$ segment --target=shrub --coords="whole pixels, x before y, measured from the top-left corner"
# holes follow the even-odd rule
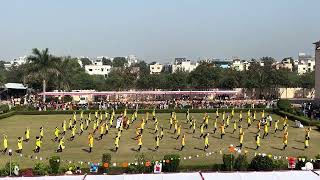
[[[232,154],[223,154],[223,160],[224,170],[228,171],[232,171],[234,167],[235,163],[234,164],[235,160],[235,156]]]
[[[152,172],[153,168],[152,164],[150,167],[145,166],[145,162],[147,161],[145,156],[142,152],[141,154],[136,155],[135,159],[137,163],[137,165],[129,166],[128,168],[128,172],[131,173],[145,173]]]
[[[273,169],[276,170],[283,170],[288,169],[288,163],[283,161],[284,160],[280,159],[278,160],[273,160]]]
[[[4,169],[0,169],[0,176],[2,177],[10,175],[9,174],[9,172],[8,172]]]
[[[280,110],[287,111],[291,108],[291,104],[289,100],[285,99],[280,99],[279,101],[278,99],[277,106]]]
[[[36,163],[33,168],[33,171],[35,175],[44,176],[44,175],[48,175],[48,166],[46,164],[42,163],[38,162],[40,163]]]
[[[300,170],[301,170],[302,167],[305,167],[306,162],[308,162],[308,158],[305,156],[298,156],[298,160],[296,164],[295,169]]]
[[[33,169],[32,168],[28,168],[26,169],[22,169],[21,172],[21,176],[24,177],[33,177],[34,176]]]
[[[0,114],[1,114],[5,113],[9,111],[9,106],[7,104],[4,104],[0,105]]]
[[[239,156],[235,159],[234,168],[239,171],[246,171],[248,167],[248,166],[247,156],[245,155],[240,155],[242,154],[238,155]]]
[[[10,162],[7,162],[5,166],[5,169],[4,169],[6,172],[8,176],[10,172]],[[19,166],[17,162],[11,162],[11,171],[13,175],[14,167],[16,166],[20,167]]]
[[[110,153],[106,153],[102,155],[102,164],[107,163],[109,163],[109,165],[111,161],[111,157],[112,157]]]
[[[301,122],[302,124],[310,126],[319,125],[319,122],[318,121],[314,121],[310,119],[303,116],[299,116],[283,111],[275,110],[277,111],[273,111],[277,114],[281,116],[286,116],[289,118],[287,119],[293,120],[297,120]]]
[[[169,163],[164,163],[163,166],[163,171],[166,172],[176,172],[179,166],[180,162],[180,155],[176,154],[169,154],[164,156],[164,160],[169,160]]]
[[[52,174],[57,174],[59,173],[60,161],[60,157],[58,156],[53,156],[49,159],[50,171]]]
[[[268,171],[273,170],[273,163],[272,159],[267,156],[255,156],[252,160],[250,164],[250,168],[257,171]]]

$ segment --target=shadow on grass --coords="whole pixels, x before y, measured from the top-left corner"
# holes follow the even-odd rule
[[[282,151],[284,149],[276,147],[272,146],[270,147],[273,149],[274,149]]]
[[[194,147],[194,149],[204,151],[204,149],[196,147]]]
[[[292,149],[301,150],[299,151],[304,151],[306,149],[302,148],[292,147]]]
[[[304,141],[296,140],[295,141],[295,142],[304,143]]]
[[[91,152],[87,149],[83,148],[82,150],[85,152],[89,153]]]

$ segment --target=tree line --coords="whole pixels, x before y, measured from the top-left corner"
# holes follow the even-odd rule
[[[0,83],[14,82],[26,84],[29,87],[39,91],[45,90],[49,91],[54,90],[61,90],[68,91],[78,89],[94,89],[99,91],[108,90],[127,90],[131,89],[148,90],[160,89],[173,90],[206,90],[214,88],[229,89],[235,88],[256,89],[262,94],[269,93],[281,87],[289,88],[300,87],[309,89],[314,87],[314,72],[310,72],[300,75],[287,69],[277,69],[272,65],[275,60],[270,57],[264,57],[260,59],[265,65],[260,67],[259,61],[253,59],[248,70],[238,71],[230,68],[226,69],[216,66],[212,63],[201,62],[199,66],[193,71],[189,73],[182,70],[171,73],[165,71],[159,74],[150,74],[149,66],[146,62],[142,61],[129,67],[123,65],[127,62],[122,58],[115,58],[112,63],[109,59],[103,59],[103,64],[108,64],[113,66],[110,73],[106,77],[98,75],[90,75],[86,73],[84,68],[79,65],[77,58],[69,57],[57,57],[50,54],[48,49],[41,50],[37,49],[33,49],[31,54],[28,58],[27,63],[19,66],[13,66],[7,70],[4,68],[3,61],[0,65]],[[90,60],[82,59],[83,65],[90,64]]]

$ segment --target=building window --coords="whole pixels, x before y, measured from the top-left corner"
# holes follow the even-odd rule
[[[92,69],[89,69],[90,72],[92,72]]]
[[[102,69],[101,67],[101,71],[104,71],[103,67]]]

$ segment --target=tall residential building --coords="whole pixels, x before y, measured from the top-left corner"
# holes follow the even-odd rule
[[[314,43],[315,45],[315,98],[318,103],[320,103],[320,41]]]
[[[192,60],[188,60],[185,58],[175,58],[175,61],[173,65],[172,66],[172,73],[176,72],[178,70],[182,70],[188,72],[190,72],[194,70],[199,65],[198,63],[194,63],[190,61]]]
[[[85,65],[84,67],[86,72],[91,75],[103,75],[105,76],[109,74],[111,70],[111,66],[109,65],[103,65],[102,59],[97,59],[93,61],[92,65]]]
[[[163,65],[159,63],[154,63],[156,64],[152,64],[149,66],[150,72],[150,74],[158,74],[162,72],[164,67]]]
[[[27,61],[28,56],[23,56],[21,57],[17,57],[19,58],[15,59],[12,61],[4,64],[5,68],[7,69],[13,66],[19,66],[26,63]]]

